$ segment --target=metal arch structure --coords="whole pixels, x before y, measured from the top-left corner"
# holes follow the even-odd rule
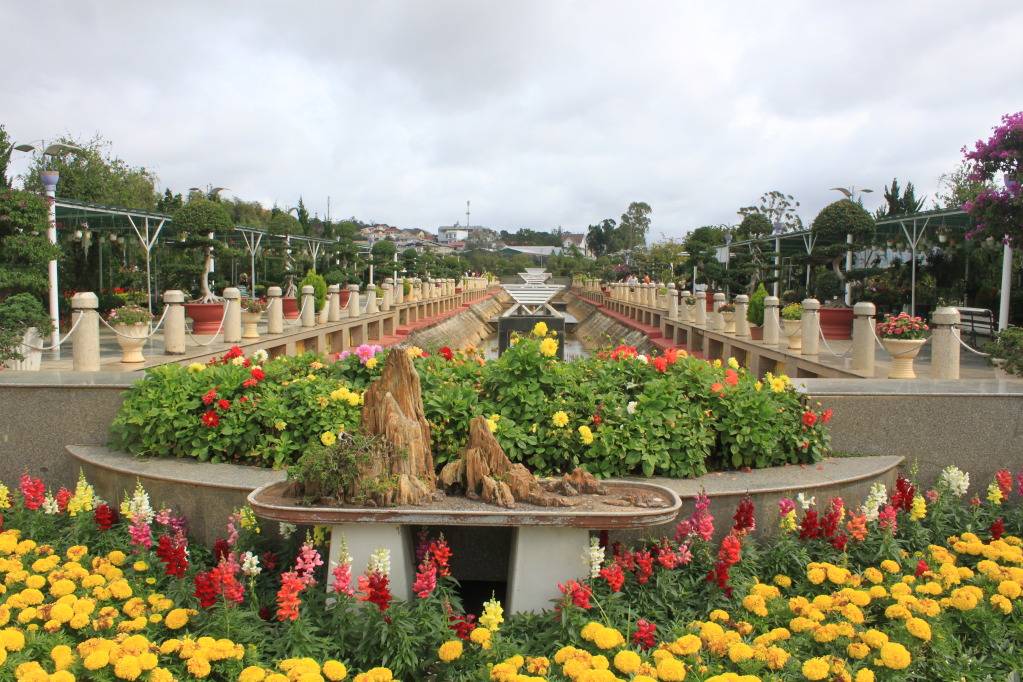
[[[553,333],[564,334],[566,323],[566,317],[551,305],[550,301],[565,289],[565,285],[545,284],[552,274],[535,268],[519,274],[525,284],[502,284],[502,288],[513,298],[514,304],[497,319],[499,355],[512,343],[513,334],[529,333],[537,323],[543,321]],[[564,343],[558,343],[557,355],[560,360],[564,360]]]

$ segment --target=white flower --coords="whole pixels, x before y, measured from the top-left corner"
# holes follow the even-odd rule
[[[957,497],[962,497],[967,493],[970,482],[970,477],[968,473],[964,472],[953,464],[942,471],[939,481],[939,487],[947,488],[950,493]]]
[[[383,548],[379,548],[370,555],[368,563],[368,572],[373,573],[380,573],[383,575],[389,575],[391,566],[390,563],[390,555],[389,550]]]
[[[268,352],[264,349],[259,349],[252,353],[251,357],[252,361],[259,363],[267,360],[269,356],[268,357]]]
[[[155,517],[155,512],[151,506],[149,496],[143,487],[140,481],[137,481],[136,488],[133,495],[130,500],[126,496],[120,508],[121,514],[128,519],[132,520],[141,519],[150,525]]]
[[[642,355],[637,355],[636,358],[640,363],[645,365],[649,363],[649,359],[646,355],[640,354]]]
[[[629,415],[635,414],[638,405],[638,401],[630,401],[627,406],[627,411]]]
[[[872,486],[871,491],[867,499],[861,508],[861,513],[865,514],[868,521],[873,521],[878,518],[880,507],[887,502],[887,492],[884,483],[877,483]]]
[[[47,491],[42,506],[44,513],[48,515],[56,515],[60,512],[58,503],[54,497]]]
[[[286,539],[289,539],[293,533],[297,530],[297,526],[293,524],[282,522],[280,525],[280,535]]]
[[[797,500],[800,504],[802,510],[806,510],[815,504],[815,495],[808,498],[802,492],[797,495]]]
[[[591,579],[595,579],[599,577],[601,568],[605,557],[605,550],[600,545],[599,538],[593,537],[591,540],[590,546],[587,551],[583,556],[584,562],[588,564],[590,569],[590,575]]]
[[[262,569],[259,565],[259,558],[250,551],[246,551],[242,556],[241,570],[249,577],[254,577],[261,573]]]

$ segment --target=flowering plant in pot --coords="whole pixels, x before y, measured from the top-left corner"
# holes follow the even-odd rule
[[[921,317],[912,316],[904,312],[895,317],[886,313],[884,321],[877,323],[876,328],[879,339],[906,339],[915,340],[924,338],[924,332],[930,329]]]
[[[780,314],[782,319],[788,321],[797,321],[801,320],[802,312],[802,307],[800,303],[791,303],[781,309]]]
[[[260,314],[266,311],[268,307],[267,303],[261,299],[243,298],[241,301],[242,312],[253,314]]]
[[[25,348],[39,342],[39,338],[52,332],[53,328],[51,319],[38,299],[30,293],[22,292],[9,297],[0,304],[0,363],[9,364],[9,368],[38,369],[38,364],[33,362],[32,367],[16,364],[26,360],[25,352],[31,353],[31,348]]]
[[[683,298],[683,303],[688,306],[696,306],[698,299],[693,295],[689,295]]]
[[[984,347],[984,351],[990,355],[986,359],[988,364],[1002,370],[1011,375],[1023,377],[1023,327],[1008,327],[995,334],[991,341],[987,342]]]
[[[152,321],[153,316],[147,309],[134,305],[126,305],[110,311],[106,319],[113,326],[121,325],[128,326],[133,326],[147,324]]]
[[[724,302],[718,309],[722,314],[729,313],[735,314],[736,307],[733,302]]]
[[[887,313],[884,320],[876,325],[877,334],[882,341],[886,351],[893,358],[888,378],[899,379],[916,377],[913,367],[913,362],[920,349],[925,342],[924,333],[929,327],[922,318],[904,312],[895,317]]]

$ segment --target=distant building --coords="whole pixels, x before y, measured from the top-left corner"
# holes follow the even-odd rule
[[[589,257],[593,255],[588,248],[587,239],[587,234],[566,233],[563,234],[563,247],[566,251],[570,250],[574,245],[584,256]]]
[[[482,229],[483,226],[461,226],[456,223],[454,226],[442,226],[438,228],[438,233],[437,238],[439,243],[444,244],[448,244],[452,242],[465,242],[475,230]]]

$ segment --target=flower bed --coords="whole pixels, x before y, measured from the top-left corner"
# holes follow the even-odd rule
[[[320,554],[323,528],[271,540],[246,508],[229,518],[224,537],[211,549],[186,543],[183,520],[171,510],[156,510],[141,487],[119,506],[101,502],[83,478],[75,490],[47,491],[39,480],[23,475],[16,490],[0,489],[5,529],[0,535],[0,679],[238,680],[244,682],[354,679],[358,682],[400,680],[633,680],[829,680],[1002,679],[1018,665],[1023,636],[1017,604],[1023,594],[1022,512],[1018,502],[1023,478],[1003,469],[983,494],[967,501],[968,475],[950,467],[935,490],[917,491],[910,479],[900,478],[890,492],[879,485],[862,505],[848,508],[842,500],[779,500],[778,517],[741,502],[723,542],[712,543],[714,524],[703,498],[672,537],[634,548],[604,547],[595,537],[580,564],[580,577],[561,586],[564,596],[543,613],[506,616],[496,598],[484,603],[477,618],[462,612],[448,574],[454,560],[443,538],[420,537],[413,601],[395,601],[389,590],[389,557],[379,551],[361,574],[341,551],[338,564],[326,567]],[[747,537],[752,526],[779,520],[784,535],[765,547]]]
[[[723,468],[762,467],[816,460],[828,452],[829,439],[824,427],[831,413],[818,411],[782,375],[759,381],[734,360],[706,362],[672,349],[655,358],[639,354],[632,347],[620,347],[569,363],[556,361],[558,339],[541,328],[535,334],[520,339],[497,360],[486,361],[474,347],[455,351],[445,346],[434,353],[408,348],[419,373],[427,419],[431,426],[435,464],[439,466],[456,457],[467,439],[470,419],[484,415],[508,456],[541,473],[562,472],[581,466],[601,477],[635,474],[688,477]],[[281,468],[294,463],[303,450],[332,443],[340,432],[359,428],[361,393],[380,375],[383,350],[365,345],[328,359],[313,354],[269,360],[257,354],[246,359],[237,348],[208,365],[152,367],[128,394],[112,428],[113,445],[129,453],[196,458],[202,461],[246,463]]]

